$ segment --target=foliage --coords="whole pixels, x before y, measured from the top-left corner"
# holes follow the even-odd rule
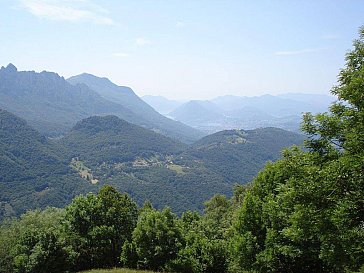
[[[363,108],[364,56],[364,27],[360,31],[360,38],[354,42],[354,49],[346,55],[347,64],[339,76],[339,85],[332,90],[340,100],[331,106],[330,112],[317,115],[306,114],[302,126],[310,138],[306,143],[308,151],[301,151],[295,148],[285,152],[283,159],[266,167],[254,180],[251,189],[247,192],[234,224],[234,235],[231,240],[230,247],[232,255],[231,269],[235,271],[244,270],[255,270],[261,272],[341,272],[359,270],[364,263],[364,205],[363,201],[364,191],[364,178],[363,174],[364,158],[363,150],[364,144],[363,134],[364,114]]]
[[[60,228],[62,218],[64,214],[64,210],[54,209],[47,209],[43,211],[36,210],[28,212],[21,217],[20,220],[8,222],[3,224],[0,229],[0,239],[2,244],[0,246],[0,272],[8,273],[15,272],[21,273],[34,272],[41,273],[56,272],[64,272],[70,269],[71,264],[72,250],[66,245],[64,234]]]
[[[88,271],[82,271],[82,273],[154,273],[156,272],[140,270],[136,270],[128,269],[119,268],[117,269],[96,269]]]
[[[126,241],[131,239],[131,235],[136,224],[138,213],[136,204],[132,201],[128,195],[119,193],[113,188],[109,186],[104,186],[97,195],[92,194],[76,197],[70,205],[66,209],[66,231],[69,236],[69,242],[77,254],[76,265],[77,269],[84,269],[100,267],[112,267],[118,265],[122,246]]]
[[[77,177],[74,173],[53,150],[53,146],[46,139],[33,129],[23,120],[4,110],[0,110],[0,216],[0,220],[5,217],[18,216],[23,213],[28,209],[41,208],[48,206],[53,206],[62,207],[68,204],[74,196],[89,189],[88,183]]]
[[[150,209],[144,210],[140,216],[136,227],[132,236],[132,244],[134,244],[135,252],[138,258],[137,267],[142,268],[156,270],[160,270],[165,268],[166,264],[175,258],[179,250],[183,244],[183,238],[180,226],[176,215],[173,214],[169,208],[166,208],[161,211]],[[124,252],[123,257],[128,257]]]
[[[251,179],[260,167],[264,165],[266,160],[278,157],[278,148],[301,140],[300,136],[279,130],[272,129],[253,131],[249,132],[248,143],[231,143],[235,133],[217,134],[210,139],[213,143],[220,142],[219,146],[208,146],[209,137],[189,148],[179,142],[124,121],[114,116],[91,117],[81,121],[64,138],[50,140],[43,137],[23,120],[6,111],[0,110],[0,173],[5,175],[0,176],[0,219],[11,216],[18,216],[28,209],[41,208],[48,206],[63,207],[71,201],[73,197],[92,191],[96,192],[104,185],[111,185],[118,190],[129,193],[140,206],[148,198],[158,210],[168,205],[180,215],[187,209],[203,211],[203,202],[217,192],[230,196],[232,194],[231,185],[235,182],[245,182]],[[272,149],[268,150],[269,143],[276,143]]]

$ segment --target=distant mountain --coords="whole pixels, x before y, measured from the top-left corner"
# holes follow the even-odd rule
[[[242,97],[229,95],[215,98],[209,101],[190,101],[178,107],[169,113],[168,116],[209,134],[223,130],[234,129],[251,129],[267,127],[275,127],[296,132],[300,132],[300,124],[303,112],[311,112],[316,113],[325,111],[330,104],[334,101],[335,97],[318,94],[301,94],[289,93],[276,96],[267,95],[252,97]]]
[[[27,120],[29,124],[38,130],[43,134],[50,136],[57,136],[66,132],[78,121],[91,115],[100,115],[115,114],[133,123],[141,124],[147,126],[149,122],[119,104],[109,101],[103,98],[97,93],[85,85],[72,85],[56,73],[46,72],[37,73],[33,71],[25,71],[19,72],[14,65],[10,64],[6,68],[2,67],[0,70],[0,107],[13,113]]]
[[[191,126],[195,126],[200,124],[214,122],[218,122],[224,120],[225,116],[221,113],[222,111],[217,106],[212,103],[208,101],[204,101],[192,100],[182,105],[170,113],[168,114],[175,119]]]
[[[60,158],[46,138],[42,136],[28,125],[25,121],[4,110],[0,110],[0,219],[6,216],[13,216],[18,215],[31,208],[50,206],[63,206],[69,203],[74,196],[82,192],[86,192],[90,189],[87,182],[76,176],[74,171]]]
[[[288,116],[293,115],[301,115],[301,113],[310,111],[311,112],[318,112],[322,109],[318,107],[317,108],[316,104],[311,104],[306,101],[301,101],[277,96],[269,95],[262,95],[264,96],[251,97],[247,97],[225,96],[216,98],[212,100],[217,106],[227,111],[239,109],[246,107],[251,107],[256,108],[269,114],[273,116],[280,117]]]
[[[147,95],[142,97],[141,97],[144,101],[154,108],[155,110],[164,115],[167,115],[178,107],[184,103],[179,101],[173,100],[171,100],[161,96],[155,96]]]
[[[314,106],[316,110],[316,111],[323,112],[327,111],[327,107],[337,99],[334,96],[322,94],[313,94],[293,93],[288,93],[279,95],[277,96],[281,98],[293,100],[307,103]]]
[[[184,142],[190,143],[200,138],[205,135],[200,132],[179,122],[174,121],[162,115],[156,111],[149,105],[136,95],[131,88],[123,86],[119,86],[113,83],[108,78],[101,78],[90,74],[86,73],[69,78],[68,82],[75,85],[80,84],[84,84],[99,94],[103,98],[113,102],[119,104],[142,118],[146,123],[132,122],[134,123],[156,131],[173,138],[178,139]]]

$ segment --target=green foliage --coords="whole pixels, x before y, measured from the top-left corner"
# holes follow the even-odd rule
[[[121,194],[113,188],[109,186],[104,186],[97,195],[92,194],[76,197],[70,205],[66,209],[66,230],[69,235],[69,242],[77,254],[76,265],[76,269],[85,269],[99,267],[110,267],[118,265],[121,251],[123,245],[127,240],[131,240],[131,236],[137,221],[138,211],[136,204],[125,194]]]
[[[67,136],[60,141],[61,145],[66,148],[68,158],[77,157],[85,161],[92,166],[97,166],[105,162],[111,164],[125,162],[132,162],[139,157],[148,158],[158,155],[164,155],[173,154],[180,151],[186,146],[179,142],[154,132],[132,124],[120,119],[115,116],[94,116],[78,122]]]
[[[284,153],[284,158],[276,163],[270,164],[254,179],[252,186],[245,195],[243,203],[234,222],[234,235],[230,241],[232,271],[253,270],[260,272],[334,272],[357,271],[364,263],[364,231],[363,227],[364,217],[364,178],[363,171],[364,161],[363,116],[364,48],[364,27],[360,31],[360,39],[354,42],[354,49],[346,55],[347,64],[339,76],[339,85],[333,89],[333,93],[338,96],[339,101],[331,106],[330,112],[314,116],[310,114],[305,115],[302,128],[307,132],[309,139],[306,144],[309,150],[304,152],[294,148]]]
[[[0,216],[0,220],[5,217],[18,216],[23,213],[28,209],[41,208],[48,206],[55,206],[62,207],[69,203],[73,197],[81,192],[89,189],[88,183],[74,175],[74,173],[53,150],[53,146],[43,137],[36,131],[27,125],[25,121],[6,111],[0,109]]]
[[[151,209],[143,211],[138,220],[137,226],[133,232],[132,239],[133,246],[138,257],[138,267],[147,269],[160,270],[166,267],[167,263],[175,259],[184,242],[180,225],[177,216],[173,214],[169,208],[166,208],[161,211]],[[128,257],[125,252],[122,257]]]
[[[304,136],[298,134],[275,128],[263,128],[252,130],[228,130],[219,132],[205,137],[195,143],[192,147],[183,154],[188,159],[192,157],[202,161],[205,167],[218,173],[225,181],[229,182],[230,186],[235,183],[246,183],[252,180],[261,168],[265,165],[267,161],[277,160],[280,155],[280,151],[284,148],[293,145],[299,145],[304,141]]]
[[[65,242],[65,236],[60,227],[64,212],[63,210],[55,209],[47,209],[43,211],[31,211],[24,214],[19,220],[15,220],[3,224],[0,229],[0,239],[2,244],[0,244],[0,272],[36,273],[63,272],[69,270],[71,263],[72,252]]]
[[[218,192],[228,196],[232,194],[231,184],[237,182],[246,182],[254,176],[258,169],[265,164],[265,160],[272,159],[279,155],[278,148],[301,140],[300,136],[279,130],[272,129],[249,131],[247,138],[248,144],[233,140],[236,132],[224,132],[203,140],[192,147],[187,147],[179,142],[124,121],[114,116],[91,117],[81,121],[64,138],[50,140],[43,137],[22,120],[5,111],[0,111],[0,173],[4,174],[0,179],[0,219],[11,216],[17,216],[29,209],[51,206],[62,207],[69,203],[75,196],[92,191],[96,192],[104,185],[111,185],[118,190],[129,193],[139,205],[149,198],[156,208],[161,209],[167,205],[180,215],[187,209],[203,211],[203,202]],[[274,148],[268,149],[270,143],[275,143]]]

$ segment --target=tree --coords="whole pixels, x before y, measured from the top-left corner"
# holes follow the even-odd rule
[[[364,201],[364,91],[364,28],[361,27],[359,39],[354,41],[354,48],[346,55],[346,66],[340,72],[338,86],[334,87],[332,93],[338,96],[339,101],[332,105],[329,112],[316,115],[308,114],[304,116],[302,128],[309,135],[306,144],[308,151],[301,151],[297,147],[285,152],[282,160],[267,165],[253,181],[251,189],[247,190],[241,207],[234,222],[234,235],[230,243],[232,271],[253,270],[260,272],[342,272],[359,269],[364,263]]]
[[[64,272],[70,269],[71,263],[72,252],[65,242],[65,235],[60,228],[64,213],[64,211],[59,209],[49,208],[43,211],[36,210],[27,212],[26,214],[22,215],[20,219],[9,222],[2,225],[0,235],[1,246],[0,247],[0,272],[4,272],[8,273],[15,272],[24,273],[28,272],[30,273],[37,272],[41,273],[56,272]],[[2,253],[4,249],[7,253]],[[5,258],[2,254],[6,254]]]
[[[179,222],[177,216],[171,212],[170,208],[166,208],[161,211],[150,209],[144,210],[140,216],[136,227],[132,236],[132,242],[134,245],[135,251],[138,257],[138,267],[155,270],[162,270],[167,264],[167,263],[176,258],[178,252],[181,248],[183,244],[183,238]]]
[[[122,194],[118,192],[110,186],[103,186],[97,196],[93,194],[76,197],[70,205],[66,209],[66,229],[69,235],[70,241],[78,255],[76,263],[78,269],[83,269],[99,267],[111,267],[119,264],[119,260],[123,245],[127,240],[131,240],[131,236],[136,224],[138,215],[137,205],[130,198],[127,194]]]

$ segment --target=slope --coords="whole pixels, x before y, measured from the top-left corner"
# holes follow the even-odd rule
[[[185,123],[189,125],[194,126],[205,123],[215,123],[225,119],[225,118],[221,111],[217,106],[212,103],[208,101],[203,101],[194,100],[187,102],[180,106],[168,115],[175,119]]]
[[[164,115],[168,115],[168,114],[178,107],[183,104],[182,102],[175,100],[171,100],[161,96],[146,95],[140,98],[144,101],[155,109],[155,110]]]
[[[149,123],[143,127],[149,128],[175,139],[178,139],[186,143],[190,143],[204,136],[204,134],[194,129],[179,122],[174,121],[162,115],[156,111],[135,94],[131,88],[117,85],[113,83],[107,78],[102,78],[89,74],[85,73],[80,75],[74,76],[68,79],[69,82],[76,85],[79,84],[85,84],[104,98],[119,104],[131,111],[137,114]]]
[[[51,146],[46,139],[28,125],[25,121],[6,111],[0,109],[0,219],[5,216],[12,216],[22,214],[25,210],[37,207],[54,206],[63,206],[69,202],[74,196],[82,191],[87,190],[87,183],[77,177],[72,169],[67,166],[53,151]]]
[[[187,146],[179,142],[151,131],[129,123],[114,116],[106,116],[102,117],[91,117],[81,121],[62,139],[57,142],[58,150],[63,152],[63,156],[73,167],[79,171],[80,176],[92,183],[95,189],[107,183],[114,186],[121,191],[129,193],[140,204],[147,200],[151,200],[156,207],[161,208],[167,205],[173,208],[180,213],[187,209],[201,209],[204,198],[208,198],[217,192],[229,193],[230,187],[220,176],[198,164],[194,164],[191,168],[184,165],[178,165],[174,162]],[[83,172],[87,170],[87,175]]]
[[[192,157],[202,161],[208,169],[213,170],[218,173],[229,183],[244,183],[249,182],[266,163],[268,160],[275,160],[279,158],[281,150],[285,147],[303,144],[304,136],[277,128],[261,128],[263,129],[245,130],[228,130],[219,132],[205,137],[198,141],[189,149],[184,153],[184,157],[188,158]]]
[[[74,86],[70,84],[62,77],[55,73],[45,72],[37,73],[33,71],[27,71],[18,72],[14,65],[10,64],[6,68],[2,67],[0,70],[0,108],[7,110],[27,120],[30,125],[44,134],[54,136],[63,134],[71,128],[75,123],[81,119],[95,114],[102,115],[113,113],[118,115],[131,122],[146,123],[143,119],[124,107],[106,100],[85,85],[80,85]]]

